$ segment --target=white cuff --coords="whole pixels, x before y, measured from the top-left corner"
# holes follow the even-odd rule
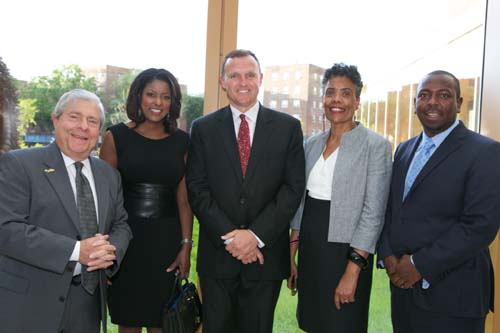
[[[265,245],[265,244],[252,230],[248,229],[249,232],[257,239],[258,243],[258,247],[259,249],[264,247]]]
[[[82,268],[80,262],[79,264],[80,248],[80,241],[77,241],[74,248],[72,253],[69,259],[69,261],[76,261],[77,263],[75,267],[75,269],[73,273],[73,276],[80,274]]]
[[[422,288],[424,289],[428,289],[430,287],[430,283],[424,278],[422,280]],[[411,263],[415,266],[413,259],[413,255],[411,255],[410,258]]]
[[[79,261],[80,251],[80,241],[77,241],[74,248],[72,253],[69,259],[69,261],[74,261],[78,262]]]

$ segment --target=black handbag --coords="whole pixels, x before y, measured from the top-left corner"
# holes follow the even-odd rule
[[[170,299],[164,309],[162,319],[162,333],[193,333],[198,329],[201,324],[202,318],[201,302],[195,285],[186,279],[183,280],[177,275],[174,283]]]

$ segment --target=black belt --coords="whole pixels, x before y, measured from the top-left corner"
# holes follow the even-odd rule
[[[151,218],[172,217],[177,216],[177,211],[175,189],[160,184],[144,183],[137,183],[133,184],[127,184],[124,189],[124,204],[128,214],[134,216],[147,219]]]

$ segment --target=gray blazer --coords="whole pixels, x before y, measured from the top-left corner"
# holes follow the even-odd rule
[[[54,143],[46,147],[11,151],[0,156],[0,326],[1,333],[34,332],[56,332],[61,321],[76,261],[68,262],[80,233],[79,220],[74,195],[60,151]],[[106,271],[107,275],[112,275],[117,271],[131,237],[131,232],[126,222],[127,214],[123,207],[122,191],[119,173],[105,162],[95,158],[90,159],[94,178],[98,203],[99,223],[99,233],[110,235],[109,242],[116,246],[116,265]],[[106,285],[104,271],[100,271],[101,315],[105,311]]]
[[[373,253],[383,225],[386,205],[389,189],[392,164],[392,150],[389,141],[358,123],[357,127],[342,136],[333,177],[330,210],[330,218],[328,236],[328,242],[349,243],[352,247]],[[324,150],[330,131],[326,131],[308,139],[305,144],[306,170],[307,180],[314,165]],[[303,213],[305,198],[305,192],[301,203],[291,223],[291,228],[299,231]]]

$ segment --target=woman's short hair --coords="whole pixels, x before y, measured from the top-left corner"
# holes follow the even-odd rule
[[[360,73],[358,71],[357,66],[353,65],[348,65],[344,63],[335,63],[332,67],[327,69],[324,74],[322,81],[323,90],[324,90],[329,80],[333,77],[345,77],[349,78],[356,87],[356,97],[359,98],[363,87],[363,82],[362,82]]]
[[[141,72],[134,80],[131,85],[127,99],[126,108],[128,118],[133,121],[136,125],[145,121],[144,113],[140,111],[141,104],[141,100],[144,89],[146,85],[156,80],[164,81],[169,87],[171,98],[171,103],[169,112],[163,121],[166,133],[172,133],[177,127],[177,120],[180,115],[182,94],[177,80],[174,75],[167,70],[163,69],[150,68]]]

